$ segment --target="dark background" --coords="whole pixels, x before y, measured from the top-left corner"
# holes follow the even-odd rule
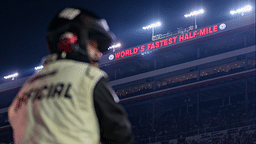
[[[2,0],[0,2],[0,25],[1,29],[0,42],[0,81],[5,76],[16,72],[20,73],[20,77],[31,75],[34,71],[34,67],[40,65],[42,57],[48,55],[47,46],[45,37],[47,33],[46,29],[52,17],[60,10],[68,6],[79,6],[93,11],[107,20],[111,30],[117,35],[117,41],[122,43],[122,47],[123,49],[143,44],[151,41],[151,30],[143,30],[142,27],[158,21],[162,23],[161,27],[155,28],[155,34],[177,31],[177,28],[186,28],[194,24],[194,17],[186,18],[183,15],[202,8],[206,12],[197,17],[197,22],[198,28],[214,24],[236,18],[242,15],[231,15],[230,11],[240,8],[249,4],[253,7],[253,13],[255,10],[255,0],[182,0],[178,1],[168,0],[135,0],[125,1],[103,0],[85,1],[79,0],[75,1],[61,0],[39,0],[35,1],[29,0],[24,1]]]

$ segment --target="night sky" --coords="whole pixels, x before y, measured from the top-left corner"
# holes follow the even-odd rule
[[[177,28],[186,28],[194,24],[194,17],[186,18],[183,15],[195,10],[204,9],[205,13],[197,17],[197,22],[198,28],[203,27],[236,18],[241,17],[241,15],[231,15],[230,11],[240,8],[249,4],[253,7],[253,12],[255,12],[255,0],[171,0],[115,0],[95,0],[91,1],[83,0],[79,0],[73,1],[69,0],[36,0],[26,1],[0,0],[0,22],[1,27],[0,46],[0,54],[1,58],[0,67],[0,82],[5,75],[11,74],[16,72],[20,73],[21,77],[31,75],[34,71],[34,67],[40,65],[42,57],[48,55],[46,39],[47,29],[48,24],[53,16],[62,9],[69,6],[79,6],[93,11],[103,18],[107,20],[110,27],[111,31],[115,33],[117,37],[117,41],[121,43],[124,49],[150,42],[151,40],[151,30],[143,30],[142,27],[158,21],[162,23],[161,27],[155,28],[155,34],[157,34],[177,31]]]

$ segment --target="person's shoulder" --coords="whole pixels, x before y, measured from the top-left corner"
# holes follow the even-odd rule
[[[90,73],[97,75],[95,74],[100,75],[106,78],[108,77],[106,72],[97,67],[93,66],[89,64],[88,68],[89,70],[90,71],[92,72]]]
[[[56,66],[62,66],[59,68],[63,68],[71,70],[82,71],[86,70],[89,66],[90,68],[90,64],[86,63],[87,62],[82,62],[74,60],[68,59],[62,59],[60,60],[59,60],[56,62]]]

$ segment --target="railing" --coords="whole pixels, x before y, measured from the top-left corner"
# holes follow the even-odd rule
[[[151,137],[144,139],[139,139],[139,138],[135,136],[135,140],[138,139],[140,140],[135,141],[135,144],[147,144],[157,142],[165,142],[173,139],[177,139],[181,137],[182,136],[183,138],[186,137],[198,135],[202,135],[200,134],[215,132],[223,130],[229,130],[233,128],[235,128],[247,126],[254,126],[255,128],[255,123],[256,119],[252,119],[250,120],[226,125],[211,127],[200,128],[187,132],[183,132],[176,134],[171,134],[163,136],[159,136]]]

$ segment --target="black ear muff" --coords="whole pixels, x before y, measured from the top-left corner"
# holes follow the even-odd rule
[[[77,44],[78,38],[78,36],[74,33],[70,32],[66,32],[60,36],[60,40],[58,44],[57,45],[57,46],[59,49],[60,50],[68,53],[73,51],[72,46],[73,45]]]

